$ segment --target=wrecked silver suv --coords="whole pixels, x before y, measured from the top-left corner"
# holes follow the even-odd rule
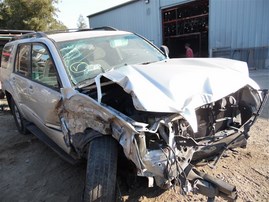
[[[249,130],[259,114],[267,97],[266,91],[258,90],[259,86],[249,78],[247,63],[233,60],[217,58],[169,59],[166,51],[162,52],[148,41],[135,34],[106,28],[95,30],[45,34],[39,32],[26,35],[19,39],[5,45],[1,66],[1,80],[3,89],[14,116],[17,127],[21,133],[32,132],[45,142],[69,162],[73,163],[80,159],[87,158],[87,170],[84,197],[84,201],[116,201],[117,166],[118,156],[124,157],[138,176],[148,177],[150,186],[155,182],[159,187],[167,189],[174,185],[179,185],[184,193],[190,191],[203,194],[211,198],[221,196],[229,200],[236,199],[236,190],[234,186],[198,171],[194,167],[199,163],[216,163],[226,150],[236,147],[245,147]]]

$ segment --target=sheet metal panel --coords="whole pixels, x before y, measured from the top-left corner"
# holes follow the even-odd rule
[[[159,0],[160,2],[160,6],[162,9],[165,8],[174,6],[185,3],[188,3],[192,1],[196,1],[194,0]]]
[[[233,49],[242,48],[258,47],[269,46],[269,25],[268,21],[269,17],[269,0],[211,0],[209,2],[209,48],[229,48]]]
[[[99,15],[90,16],[90,26],[92,27],[107,26],[111,26],[121,30],[129,31],[137,33],[145,37],[151,41],[159,47],[161,44],[161,14],[160,10],[159,1],[155,1],[151,0],[150,3],[146,4],[145,1],[138,1],[125,5],[126,6],[116,8],[107,12],[105,12]]]

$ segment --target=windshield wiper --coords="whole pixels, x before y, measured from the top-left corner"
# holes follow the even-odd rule
[[[152,63],[155,63],[157,61],[147,61],[149,62],[144,62],[140,64],[145,65]]]
[[[83,88],[87,86],[92,85],[94,82],[95,84],[95,79],[93,78],[89,78],[91,79],[87,79],[82,81],[77,84],[76,83],[76,88],[79,88],[77,89]]]

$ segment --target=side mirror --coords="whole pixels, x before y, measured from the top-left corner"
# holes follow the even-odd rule
[[[160,47],[160,50],[164,53],[167,58],[169,58],[169,50],[167,46],[163,45]]]

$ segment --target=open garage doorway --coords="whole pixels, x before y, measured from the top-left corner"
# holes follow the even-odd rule
[[[193,49],[194,57],[208,57],[208,28],[209,0],[198,0],[165,9],[162,10],[162,19],[163,41],[164,45],[168,46],[170,52],[169,56],[172,58],[177,57],[185,57],[185,44],[188,43],[190,44],[192,49]]]

